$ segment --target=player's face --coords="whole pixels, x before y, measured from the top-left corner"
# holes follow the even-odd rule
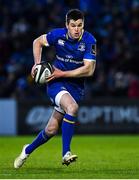
[[[68,22],[70,23],[66,23],[66,28],[67,26],[69,36],[74,39],[78,39],[81,35],[83,33],[84,21],[81,19],[79,19],[76,21],[72,19]]]

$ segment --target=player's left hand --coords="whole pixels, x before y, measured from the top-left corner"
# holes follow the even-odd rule
[[[47,82],[51,82],[50,81],[55,79],[58,78],[62,78],[64,75],[64,71],[61,70],[55,67],[52,68],[54,68],[54,72],[51,74],[52,75],[47,78]]]

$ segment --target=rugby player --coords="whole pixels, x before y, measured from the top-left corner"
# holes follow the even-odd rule
[[[47,80],[47,94],[54,105],[54,109],[52,114],[47,125],[44,130],[42,130],[31,144],[24,145],[21,154],[15,159],[14,164],[14,168],[20,168],[32,152],[41,145],[47,142],[55,135],[61,126],[62,132],[62,164],[68,165],[73,162],[77,159],[77,155],[72,153],[70,148],[72,138],[74,133],[74,127],[77,120],[77,114],[79,106],[79,102],[83,99],[84,95],[84,82],[85,78],[93,75],[95,69],[96,61],[96,40],[94,36],[88,32],[84,30],[84,15],[80,10],[76,9],[72,9],[67,12],[66,17],[66,28],[59,28],[51,30],[49,33],[41,35],[41,36],[34,40],[33,45],[34,64],[32,68],[31,74],[34,79],[35,66],[41,62],[41,55],[43,46],[54,46],[56,50],[56,55],[53,64],[55,70],[52,74]]]

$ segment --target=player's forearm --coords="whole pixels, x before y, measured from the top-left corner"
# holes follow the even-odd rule
[[[42,48],[42,44],[40,43],[39,38],[38,38],[34,40],[33,43],[33,50],[34,62],[35,64],[39,64],[41,61]]]
[[[75,78],[86,77],[92,76],[94,72],[95,68],[95,63],[92,68],[92,65],[91,67],[87,66],[88,67],[84,66],[83,66],[74,70],[66,71],[64,71],[64,77],[71,77]]]

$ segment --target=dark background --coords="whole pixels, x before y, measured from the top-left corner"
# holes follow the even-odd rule
[[[94,76],[91,78],[87,79],[86,86],[86,101],[93,97],[114,97],[139,98],[139,62],[138,58],[139,52],[139,0],[117,0],[113,1],[109,0],[61,0],[57,1],[51,0],[0,0],[0,98],[31,99],[42,99],[46,97],[45,92],[45,87],[36,85],[33,81],[30,75],[31,68],[33,64],[32,44],[34,39],[39,36],[50,31],[51,29],[65,26],[65,15],[68,10],[72,8],[78,8],[84,12],[85,16],[85,29],[93,34],[97,40],[97,67]],[[42,59],[45,60],[52,61],[54,56],[53,48],[43,48],[43,55]]]

